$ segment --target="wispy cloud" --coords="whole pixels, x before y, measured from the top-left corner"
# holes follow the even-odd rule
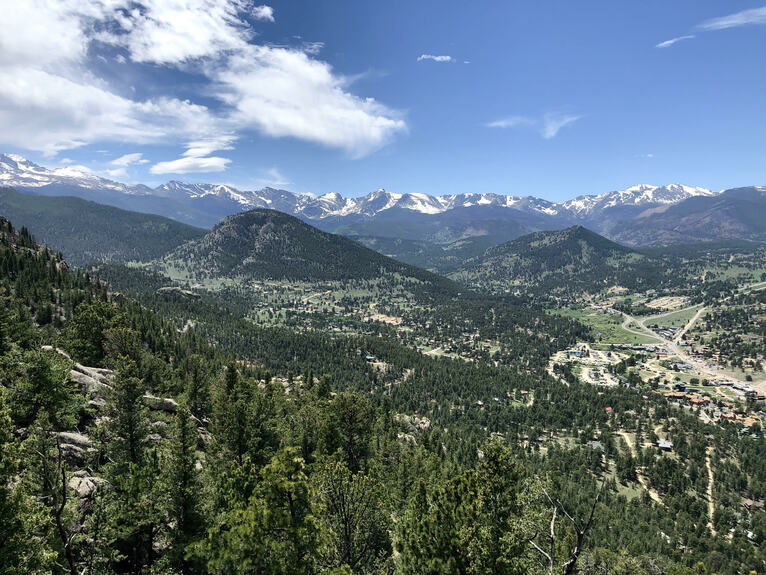
[[[766,24],[766,7],[745,10],[728,15],[707,20],[694,28],[703,32],[716,31],[740,27],[748,25],[762,25]],[[692,34],[687,34],[670,39],[659,43],[654,46],[657,48],[667,48],[681,41],[695,38],[696,36]]]
[[[750,9],[725,16],[712,19],[703,23],[698,26],[700,29],[709,31],[726,29],[754,24],[766,24],[766,7]]]
[[[436,62],[443,63],[448,63],[453,61],[453,56],[445,55],[422,54],[417,58],[417,62],[429,60]]]
[[[129,153],[131,154],[126,154],[115,159],[110,162],[112,165],[125,167],[129,166],[133,164],[144,164],[149,162],[149,160],[144,158],[142,153]]]
[[[283,174],[276,166],[264,171],[260,177],[255,180],[255,185],[260,188],[267,187],[278,188],[287,186],[293,183]]]
[[[695,38],[695,35],[685,35],[677,37],[656,44],[655,48],[666,48],[671,46],[681,41]]]
[[[500,119],[488,123],[487,126],[493,128],[511,128],[515,127],[535,124],[536,120],[532,118],[523,116],[511,116],[509,117]]]
[[[544,114],[541,118],[516,115],[496,120],[488,123],[486,127],[495,128],[507,128],[530,127],[534,128],[544,139],[550,139],[555,138],[559,131],[563,128],[579,120],[583,116],[554,112]]]
[[[549,113],[544,115],[542,124],[541,135],[546,139],[553,139],[563,127],[570,125],[582,117],[578,115],[570,115],[554,113]]]

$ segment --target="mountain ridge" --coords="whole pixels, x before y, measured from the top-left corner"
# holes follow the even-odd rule
[[[24,194],[13,189],[0,187],[0,214],[21,226],[27,227],[37,240],[61,252],[69,263],[76,265],[110,262],[147,261],[160,257],[185,242],[200,237],[205,231],[162,216],[125,210],[74,197],[61,196],[51,197]]]
[[[202,204],[217,203],[219,210],[213,210],[213,216],[219,218],[206,227],[210,227],[220,219],[219,213],[226,215],[255,208],[276,209],[305,219],[322,223],[335,218],[371,218],[395,208],[425,215],[443,214],[452,210],[482,206],[507,209],[529,215],[574,220],[586,220],[601,210],[624,206],[644,209],[651,206],[674,204],[690,197],[702,196],[709,197],[719,193],[705,188],[673,184],[662,186],[643,184],[620,190],[591,195],[582,195],[563,202],[554,202],[532,196],[507,195],[492,193],[470,193],[435,195],[420,193],[393,193],[380,188],[363,196],[347,198],[333,191],[317,197],[268,187],[257,190],[241,190],[225,184],[184,183],[175,179],[154,188],[139,184],[132,186],[97,176],[75,167],[48,169],[33,163],[16,154],[0,154],[0,184],[21,189],[33,193],[63,186],[120,193],[130,197]]]

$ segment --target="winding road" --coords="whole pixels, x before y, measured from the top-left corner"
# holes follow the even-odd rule
[[[642,319],[638,319],[624,312],[619,312],[623,314],[624,320],[621,326],[624,330],[635,335],[653,338],[657,343],[665,346],[671,354],[676,356],[682,361],[691,365],[701,373],[713,379],[734,380],[743,384],[746,382],[720,369],[710,367],[704,363],[689,356],[679,344],[684,336],[703,315],[707,311],[707,307],[701,306],[694,315],[681,330],[680,329],[672,340],[665,338],[646,327],[646,322],[692,309],[697,305],[650,316]],[[766,287],[766,281],[748,285],[738,289],[737,293],[744,293]],[[766,382],[753,383],[748,381],[748,385],[755,387],[766,388]],[[628,326],[633,323],[639,327],[640,332]],[[724,301],[732,297],[728,296]]]

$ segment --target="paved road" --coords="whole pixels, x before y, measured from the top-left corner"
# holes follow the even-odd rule
[[[714,379],[734,380],[744,384],[745,382],[720,369],[708,367],[705,363],[690,357],[679,344],[682,338],[708,309],[700,307],[697,312],[677,334],[672,340],[668,340],[646,327],[645,322],[672,314],[693,309],[698,306],[691,306],[683,309],[647,317],[640,320],[624,312],[621,312],[625,319],[622,324],[622,328],[635,335],[646,336],[651,336],[666,347],[670,353],[677,356],[684,362],[693,366],[702,373]],[[759,282],[738,289],[739,294],[766,287],[766,282]],[[766,382],[754,383],[748,382],[752,387],[766,388]],[[637,331],[627,326],[632,322],[639,326],[641,331]]]

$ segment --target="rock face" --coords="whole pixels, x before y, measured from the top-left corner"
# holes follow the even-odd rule
[[[70,373],[72,380],[80,384],[86,394],[98,397],[103,397],[111,388],[111,382],[113,375],[112,370],[84,366],[76,362]]]
[[[69,488],[73,490],[79,498],[84,499],[90,498],[105,482],[102,478],[90,476],[88,472],[84,470],[78,470],[73,473],[68,483]]]
[[[58,435],[63,445],[68,444],[76,446],[82,449],[89,449],[93,447],[93,444],[90,438],[84,434],[72,432],[59,432]]]

